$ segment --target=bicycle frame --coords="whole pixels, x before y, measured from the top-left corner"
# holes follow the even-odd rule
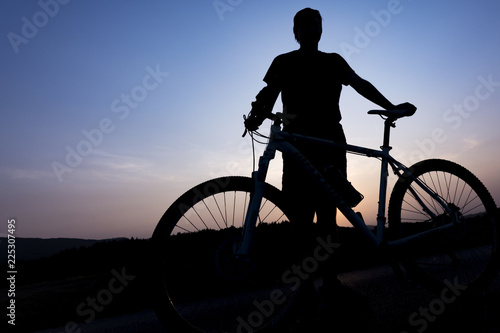
[[[390,127],[395,127],[395,119],[389,117],[385,122],[383,145],[378,150],[301,135],[289,133],[281,130],[281,121],[276,119],[271,128],[270,139],[264,152],[259,161],[258,170],[251,173],[255,183],[254,192],[249,204],[244,226],[241,243],[235,254],[239,256],[245,256],[249,254],[251,241],[255,229],[269,165],[274,158],[277,150],[289,154],[299,161],[308,174],[312,175],[315,181],[325,192],[331,196],[337,207],[352,225],[360,231],[373,246],[380,247],[383,243],[389,247],[402,246],[410,242],[454,226],[453,221],[440,227],[394,241],[384,243],[384,232],[386,220],[386,203],[388,172],[388,165],[398,177],[412,177],[414,182],[427,193],[433,197],[448,213],[452,214],[451,210],[443,199],[433,192],[423,183],[412,175],[411,170],[395,159],[389,153],[392,148],[389,144]],[[363,156],[377,158],[381,160],[379,195],[376,235],[373,233],[360,216],[358,216],[350,206],[346,204],[342,198],[314,166],[311,162],[307,160],[299,150],[291,142],[294,141],[307,142],[337,148]],[[418,194],[413,191],[412,193],[424,210],[434,217],[423,201],[418,199]]]

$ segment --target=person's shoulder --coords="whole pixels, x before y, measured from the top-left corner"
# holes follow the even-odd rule
[[[275,59],[280,59],[278,60],[284,59],[288,59],[296,57],[298,54],[298,50],[294,50],[286,53],[281,54],[275,57]]]
[[[323,53],[324,58],[324,62],[325,61],[331,64],[332,64],[337,67],[343,67],[351,70],[349,65],[347,62],[340,54],[336,53]]]
[[[297,55],[298,55],[297,51],[292,51],[290,52],[284,53],[279,55],[275,57],[272,63],[273,68],[274,67],[278,67],[289,66],[292,64],[296,63],[297,59],[298,59]]]
[[[345,61],[343,57],[340,54],[336,53],[328,53],[320,51],[320,53],[323,57],[336,60],[340,60]]]

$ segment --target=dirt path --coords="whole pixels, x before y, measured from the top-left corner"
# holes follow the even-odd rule
[[[327,327],[326,332],[344,332],[341,327],[347,327],[346,332],[361,331],[371,333],[457,332],[500,333],[500,279],[500,275],[481,298],[466,301],[453,296],[460,293],[460,288],[454,288],[450,282],[450,289],[438,297],[419,287],[407,289],[401,287],[397,282],[395,276],[390,267],[382,266],[376,268],[361,270],[340,275],[345,291],[334,303],[339,305],[325,312],[320,327]],[[165,332],[179,333],[173,329],[165,330],[151,309],[137,313],[99,320],[86,324],[78,325],[82,333],[90,332],[155,333]],[[307,327],[302,328],[291,324],[289,332],[298,333],[303,331],[309,333],[322,332],[319,328]],[[65,327],[41,331],[37,333],[54,333],[65,332]]]

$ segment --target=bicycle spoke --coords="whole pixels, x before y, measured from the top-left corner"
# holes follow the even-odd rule
[[[208,227],[204,220],[200,215],[196,209],[194,208],[193,207],[193,212],[197,215],[200,221],[202,222],[206,229],[208,229]],[[188,219],[186,215],[182,216],[195,228],[195,231],[199,231],[200,229],[189,219]]]
[[[227,222],[224,217],[224,214],[223,214],[218,201],[216,197],[214,196],[213,195],[213,199],[217,208],[218,211],[222,219],[223,223],[225,227],[228,227]],[[222,228],[217,221],[215,221],[219,229],[223,229]],[[225,197],[225,193],[222,195],[224,200]]]
[[[266,221],[269,216],[274,212],[277,207],[277,206],[274,205],[267,214],[268,215],[264,216],[265,217],[261,219],[264,221]],[[268,202],[266,199],[265,201],[261,206],[260,212],[262,211]],[[284,215],[282,212],[281,215],[275,222],[279,221]]]
[[[168,254],[157,261],[162,263],[161,279],[158,283],[163,307],[160,312],[170,309],[182,320],[204,332],[237,332],[239,323],[236,319],[240,316],[245,319],[255,311],[255,302],[261,303],[269,298],[271,293],[279,289],[286,297],[284,304],[276,304],[274,310],[275,316],[279,316],[288,311],[292,300],[291,291],[284,286],[281,277],[286,268],[285,262],[278,257],[282,252],[289,253],[286,241],[272,236],[275,232],[280,234],[289,228],[278,224],[287,220],[280,191],[266,183],[264,188],[262,201],[257,214],[258,218],[255,233],[259,242],[251,241],[249,256],[242,259],[233,255],[241,239],[242,229],[252,196],[253,179],[243,177],[228,177],[205,182],[187,192],[167,210],[155,231],[154,239],[161,253]],[[261,327],[255,327],[255,333],[279,318],[266,318]],[[161,224],[166,224],[167,228],[159,228]],[[223,188],[214,184],[224,184]],[[274,228],[266,227],[272,223]]]
[[[446,278],[450,281],[457,279],[464,285],[481,286],[487,279],[491,280],[493,272],[499,270],[495,257],[498,250],[497,242],[499,237],[496,217],[496,207],[491,196],[482,183],[466,169],[454,163],[442,160],[427,160],[415,166],[413,175],[406,177],[395,186],[389,205],[389,224],[399,238],[426,233],[422,238],[419,237],[414,246],[408,248],[412,257],[404,262],[405,267],[420,279],[429,288],[440,291]],[[435,194],[430,196],[429,191]]]
[[[236,196],[234,193],[233,198],[233,205],[232,222],[232,226],[236,225],[235,224],[235,218],[236,202]]]

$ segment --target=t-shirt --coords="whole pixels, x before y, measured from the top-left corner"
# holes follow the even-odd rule
[[[339,54],[333,53],[326,53],[319,51],[311,53],[307,53],[298,50],[276,56],[264,78],[265,82],[274,89],[281,91],[283,106],[283,111],[287,120],[284,124],[284,129],[288,131],[308,135],[328,138],[332,130],[341,119],[339,107],[339,101],[342,85],[349,85],[349,77],[353,70]]]

